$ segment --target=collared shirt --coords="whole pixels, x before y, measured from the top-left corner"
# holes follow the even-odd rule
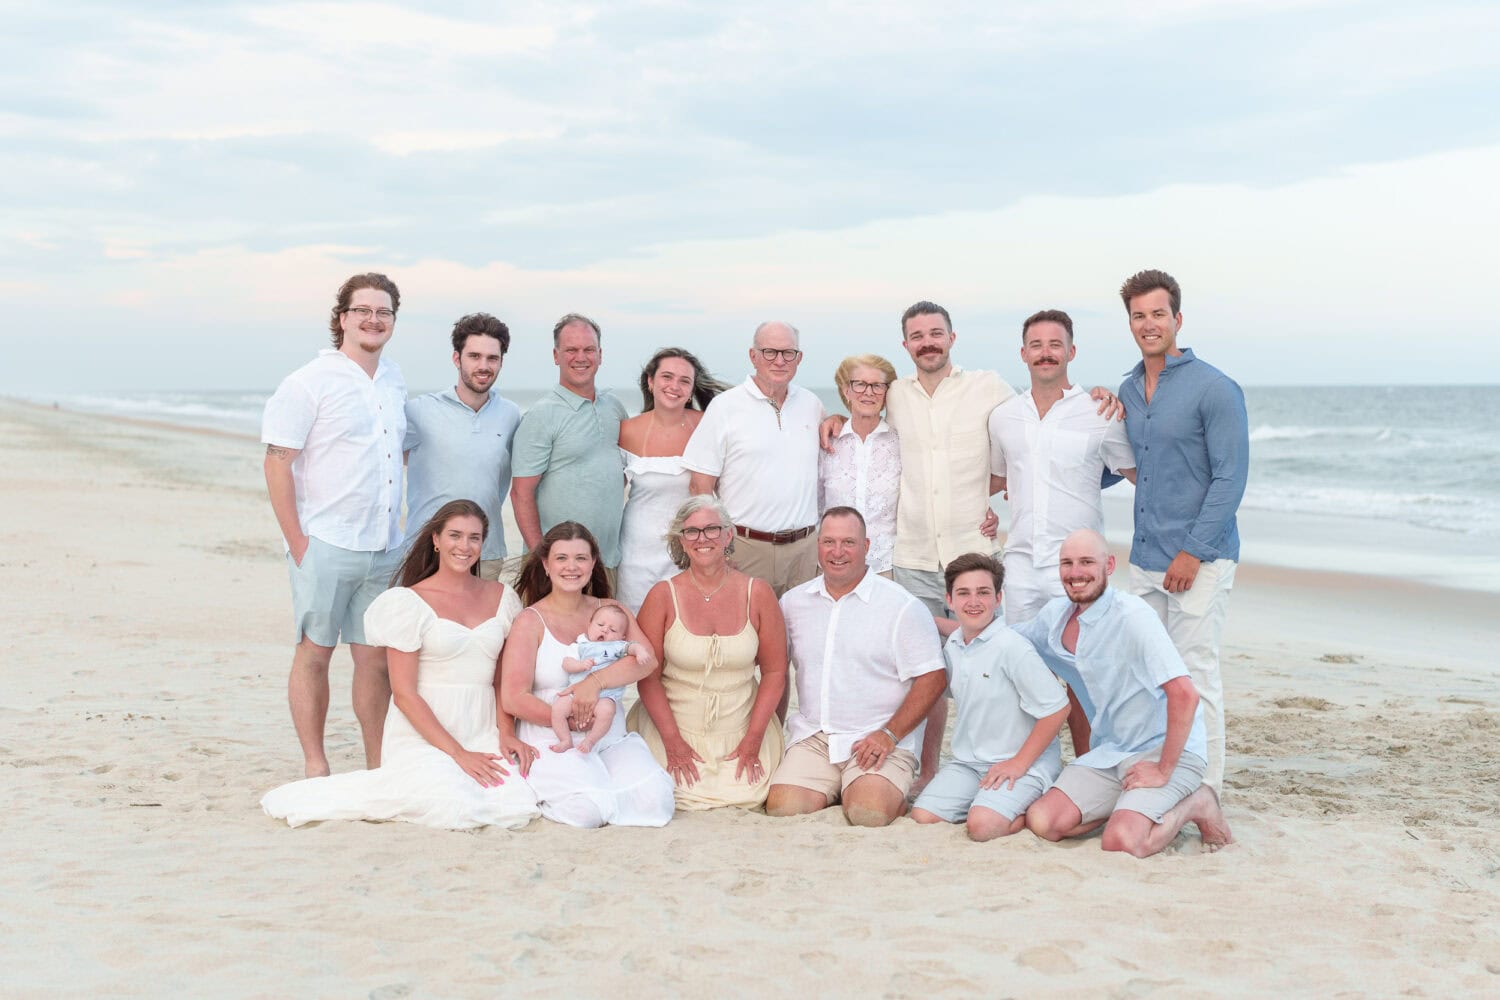
[[[815,524],[819,460],[818,427],[825,413],[816,395],[792,384],[779,411],[752,378],[722,393],[711,402],[684,449],[683,464],[687,470],[719,478],[716,491],[736,525],[769,532],[799,529]]]
[[[828,593],[822,575],[787,592],[781,599],[798,694],[798,710],[787,719],[787,745],[792,745],[820,731],[828,736],[830,761],[838,763],[848,759],[854,742],[886,725],[905,699],[915,677],[944,668],[939,641],[931,613],[904,589],[868,570],[854,590],[835,601]],[[899,746],[917,755],[923,733],[920,725],[899,742]]]
[[[820,452],[819,488],[817,509],[821,512],[833,506],[852,506],[864,517],[870,546],[867,558],[869,568],[878,573],[891,570],[896,528],[896,514],[901,472],[901,457],[898,437],[883,419],[863,441],[854,431],[852,422],[847,422],[832,443],[832,453]]]
[[[1123,422],[1102,417],[1089,393],[1077,385],[1067,388],[1042,417],[1031,392],[1024,392],[994,409],[988,421],[991,448],[990,472],[1006,479],[1011,522],[1005,545],[1005,555],[1025,554],[1035,567],[1057,566],[1059,546],[1070,532],[1085,527],[1103,533],[1101,476],[1106,467],[1115,473],[1135,466]]]
[[[619,424],[627,416],[623,405],[611,394],[601,390],[591,402],[558,384],[523,415],[513,440],[512,475],[518,477],[539,476],[536,499],[542,533],[568,519],[583,524],[596,537],[604,564],[612,568],[620,563],[619,535],[624,502],[624,469],[618,446]]]
[[[962,630],[953,632],[944,647],[950,696],[955,700],[956,714],[952,738],[953,759],[982,767],[1015,757],[1039,720],[1068,706],[1065,688],[1046,666],[1033,646],[998,618],[970,642],[965,643]],[[1054,777],[1061,767],[1060,746],[1055,738],[1037,759]]]
[[[1238,561],[1240,548],[1235,514],[1245,491],[1249,468],[1248,419],[1243,394],[1237,383],[1212,366],[1196,359],[1190,348],[1175,356],[1168,356],[1150,404],[1145,400],[1145,362],[1137,363],[1120,387],[1119,396],[1126,409],[1126,428],[1136,459],[1135,527],[1130,562],[1151,572],[1164,572],[1181,550],[1206,562],[1222,558]]]
[[[443,504],[456,499],[469,499],[481,506],[489,520],[489,529],[480,558],[491,561],[507,557],[501,509],[511,484],[511,446],[521,415],[517,405],[491,391],[477,412],[450,389],[409,399],[406,404],[407,429],[404,446],[407,455],[407,545]]]
[[[1166,741],[1167,701],[1161,685],[1189,673],[1156,612],[1140,598],[1106,587],[1102,596],[1080,615],[1076,654],[1066,651],[1061,635],[1074,606],[1066,597],[1049,601],[1035,619],[1014,626],[1016,632],[1033,644],[1047,665],[1073,690],[1091,725],[1091,749],[1075,762],[1093,768],[1109,768],[1131,755],[1159,747]],[[1208,759],[1201,704],[1197,709],[1183,751]]]
[[[946,564],[964,552],[995,553],[997,542],[982,535],[979,529],[989,506],[989,450],[988,418],[993,409],[1016,393],[993,371],[965,371],[955,366],[930,397],[914,374],[897,380],[889,389],[886,418],[898,435],[901,445],[902,469],[894,563],[901,568],[940,573]]]
[[[405,435],[405,384],[397,364],[380,357],[373,379],[354,361],[338,350],[322,349],[317,357],[285,378],[264,407],[261,443],[300,450],[292,465],[299,522],[304,534],[352,551],[385,551],[401,544],[402,443]]]

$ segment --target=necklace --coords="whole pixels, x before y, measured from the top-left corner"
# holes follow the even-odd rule
[[[721,590],[727,582],[727,573],[725,573],[718,586],[706,593],[698,582],[695,572],[690,566],[688,572],[695,587],[703,597],[705,603],[711,601],[711,598]]]

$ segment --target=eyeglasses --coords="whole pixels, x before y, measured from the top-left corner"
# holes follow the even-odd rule
[[[361,321],[367,321],[373,316],[384,322],[389,322],[395,318],[395,311],[387,308],[372,309],[366,306],[354,306],[346,309],[345,312],[354,314]]]
[[[798,349],[785,349],[759,348],[759,352],[764,359],[769,362],[776,360],[779,356],[782,361],[789,363],[795,361],[803,353]]]
[[[848,385],[853,394],[860,394],[868,392],[878,396],[885,394],[888,388],[888,382],[872,382],[861,380],[851,380]]]
[[[684,539],[691,542],[697,542],[700,538],[712,541],[719,539],[725,530],[722,524],[714,524],[702,528],[694,527],[683,527],[681,534]]]

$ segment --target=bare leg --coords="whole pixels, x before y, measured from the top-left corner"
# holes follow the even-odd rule
[[[1080,810],[1064,792],[1054,788],[1043,794],[1024,814],[1025,825],[1038,837],[1053,842],[1085,835],[1104,823],[1103,819],[1083,824]]]
[[[783,817],[808,814],[820,811],[830,806],[827,796],[820,792],[799,786],[783,784],[772,784],[769,790],[766,805],[767,815]]]
[[[1128,810],[1121,810],[1112,815],[1104,831],[1102,844],[1103,850],[1126,852],[1138,858],[1148,857],[1160,851],[1174,839],[1183,826],[1190,822],[1198,826],[1204,846],[1212,852],[1232,842],[1232,836],[1217,799],[1210,787],[1203,785],[1163,814],[1161,823],[1154,823],[1145,815]]]
[[[552,720],[552,728],[559,741],[550,748],[555,752],[562,753],[573,747],[572,735],[569,724],[573,700],[573,695],[566,694],[558,697],[551,706]]]
[[[331,773],[324,747],[324,733],[329,700],[329,668],[333,647],[320,646],[304,638],[295,648],[288,684],[288,698],[293,722],[305,759],[305,774],[309,777],[323,776]]]
[[[615,702],[609,698],[600,698],[596,703],[593,720],[590,728],[584,739],[576,746],[581,753],[588,753],[609,730],[616,710]]]
[[[842,800],[845,817],[852,826],[883,827],[888,825],[904,811],[906,798],[897,787],[884,777],[874,774],[865,774],[853,781],[844,792]]]
[[[391,698],[385,648],[359,644],[349,644],[354,666],[352,689],[353,708],[361,728],[367,768],[379,768],[384,725]]]
[[[940,697],[927,714],[918,775],[909,792],[908,798],[913,799],[921,792],[937,773],[948,714],[947,697]]]
[[[1024,813],[1012,820],[993,810],[981,807],[970,808],[966,823],[966,829],[971,840],[982,842],[1014,834],[1025,828],[1026,820]]]
[[[927,825],[948,822],[941,817],[924,809],[918,808],[913,808],[910,813],[911,819],[917,823]]]

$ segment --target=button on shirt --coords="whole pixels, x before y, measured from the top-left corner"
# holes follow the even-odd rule
[[[490,527],[480,558],[487,560],[503,559],[507,555],[501,509],[511,484],[511,447],[521,416],[517,405],[492,391],[477,412],[460,399],[454,389],[412,398],[406,404],[407,427],[404,448],[407,455],[407,545],[443,504],[456,499],[471,499],[485,511]]]
[[[300,530],[331,545],[354,551],[385,551],[401,545],[402,444],[405,436],[405,384],[396,363],[380,358],[373,380],[358,364],[338,350],[323,349],[315,359],[285,378],[264,406],[261,443],[300,450],[292,465]]]
[[[998,544],[978,531],[989,505],[989,413],[1016,393],[993,371],[965,371],[955,366],[930,397],[914,374],[897,380],[889,389],[886,418],[901,442],[902,473],[893,564],[901,568],[940,573],[946,564],[965,552],[995,553]]]
[[[852,422],[846,423],[832,442],[832,453],[820,451],[819,494],[817,508],[820,513],[832,506],[852,506],[864,517],[870,546],[867,558],[868,567],[877,573],[891,570],[896,530],[896,514],[901,472],[900,440],[883,419],[863,440],[854,432]]]
[[[709,405],[686,446],[683,457],[685,469],[718,478],[717,493],[736,525],[769,532],[792,530],[814,525],[820,512],[816,509],[819,461],[818,427],[825,413],[815,394],[792,384],[779,411],[751,378],[719,395]]]
[[[1046,666],[1032,644],[998,618],[970,642],[964,643],[962,631],[953,632],[943,649],[950,694],[957,708],[952,737],[952,753],[955,760],[983,767],[1015,757],[1039,720],[1068,706],[1065,688]],[[1034,763],[1054,779],[1061,768],[1060,747],[1055,737]]]
[[[1099,769],[1112,767],[1128,756],[1159,747],[1166,741],[1167,701],[1161,685],[1189,674],[1158,615],[1141,598],[1106,587],[1102,596],[1080,615],[1076,654],[1066,651],[1061,635],[1074,606],[1067,598],[1052,599],[1033,620],[1014,626],[1015,631],[1033,644],[1045,662],[1075,693],[1091,726],[1091,749],[1075,763]],[[1184,751],[1208,760],[1201,706],[1197,707]]]
[[[1100,417],[1095,401],[1079,386],[1071,386],[1042,416],[1030,391],[1020,394],[994,409],[988,423],[991,447],[990,472],[1005,478],[1012,523],[1005,544],[1006,555],[1025,554],[1035,567],[1057,566],[1060,543],[1073,531],[1084,527],[1103,533],[1101,476],[1106,467],[1115,473],[1135,466],[1123,422]]]
[[[850,758],[853,743],[886,725],[909,693],[913,678],[944,668],[938,636],[930,611],[901,587],[869,570],[852,591],[836,601],[827,593],[822,575],[785,593],[780,602],[786,622],[798,697],[798,710],[787,719],[787,742],[789,746],[821,731],[828,736],[830,762],[839,763]],[[920,725],[897,744],[916,755],[919,751],[922,729]]]
[[[1135,528],[1129,562],[1147,571],[1163,573],[1181,550],[1207,562],[1222,558],[1239,561],[1236,511],[1245,491],[1249,468],[1248,419],[1242,389],[1231,379],[1184,348],[1181,355],[1168,357],[1150,404],[1145,400],[1145,362],[1138,363],[1122,383],[1118,395],[1126,410],[1126,430],[1136,459]]]
[[[624,468],[618,446],[619,425],[626,415],[623,405],[609,392],[598,392],[592,402],[558,385],[523,415],[513,440],[512,474],[518,477],[539,476],[536,499],[542,533],[564,520],[582,523],[595,535],[605,566],[616,567],[620,560],[619,537],[624,501]]]

